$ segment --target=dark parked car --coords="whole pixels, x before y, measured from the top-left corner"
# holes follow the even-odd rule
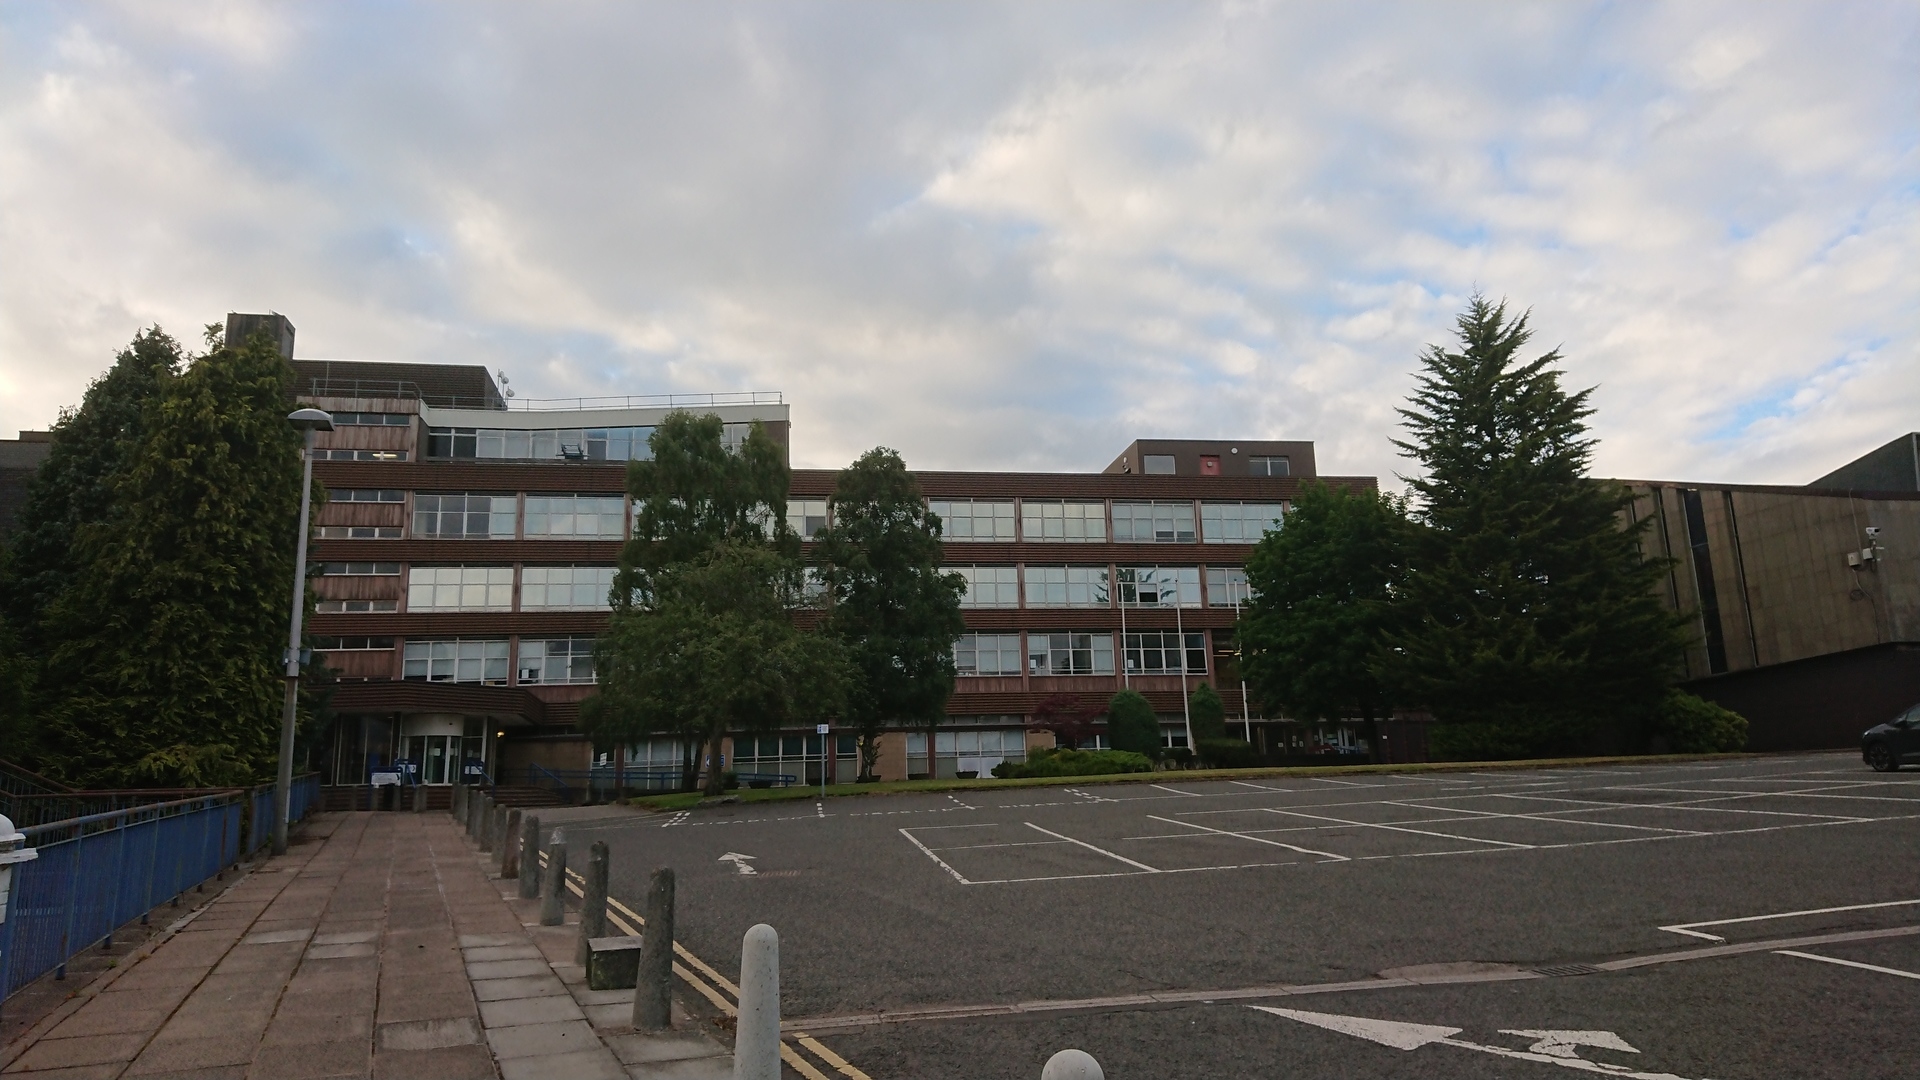
[[[1920,704],[1916,704],[1891,721],[1871,728],[1862,735],[1863,760],[1877,771],[1895,771],[1903,764],[1920,761]]]

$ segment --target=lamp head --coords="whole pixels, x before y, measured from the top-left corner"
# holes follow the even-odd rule
[[[333,425],[330,414],[319,409],[309,407],[296,410],[288,415],[287,419],[300,431],[333,431]]]

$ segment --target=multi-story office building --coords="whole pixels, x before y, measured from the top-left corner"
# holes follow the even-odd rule
[[[606,760],[575,731],[579,702],[593,691],[592,640],[608,621],[607,592],[631,515],[624,462],[648,454],[647,435],[672,410],[718,414],[735,443],[757,422],[786,445],[790,408],[776,395],[511,403],[483,367],[296,360],[299,400],[333,413],[335,429],[318,437],[316,473],[331,493],[313,528],[319,607],[310,632],[341,681],[330,703],[336,719],[320,750],[329,782],[363,784],[370,769],[400,757],[419,761],[427,784],[449,783],[463,761],[479,761],[499,781],[522,782],[541,768],[572,776]],[[959,681],[933,749],[940,773],[986,771],[1053,738],[1032,726],[1035,707],[1050,695],[1071,694],[1091,706],[1130,686],[1154,703],[1170,746],[1185,743],[1184,694],[1206,680],[1222,693],[1232,725],[1263,741],[1268,725],[1233,673],[1233,623],[1247,596],[1245,559],[1316,469],[1311,442],[1138,441],[1102,473],[918,472],[917,479],[944,527],[946,564],[966,578],[965,633],[954,645]],[[851,735],[820,738],[809,731],[739,738],[730,749],[728,768],[845,783],[858,765]],[[794,470],[787,515],[804,544],[828,524],[834,471]],[[879,772],[888,779],[926,771],[925,733],[901,728],[882,737]],[[680,745],[661,740],[624,749],[629,771],[676,767]],[[1332,480],[1371,488],[1372,477]]]

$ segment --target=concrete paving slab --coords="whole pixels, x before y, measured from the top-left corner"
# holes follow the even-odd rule
[[[502,1080],[551,1080],[555,1077],[566,1077],[570,1080],[628,1080],[630,1074],[622,1068],[612,1054],[597,1046],[594,1050],[573,1052],[546,1058],[525,1058],[513,1060],[503,1060],[499,1063]]]
[[[307,959],[338,959],[375,956],[377,952],[376,946],[370,942],[356,942],[339,944],[317,945],[309,947],[306,953]]]
[[[550,976],[553,970],[541,959],[522,959],[473,963],[466,965],[467,974],[473,981],[530,976]]]
[[[476,980],[471,984],[475,998],[482,1002],[507,999],[552,996],[568,996],[567,987],[556,978],[547,973],[543,975],[496,979]]]
[[[312,946],[340,945],[376,941],[382,932],[377,928],[360,930],[340,931],[316,934],[311,941]]]
[[[629,1065],[627,1075],[635,1080],[733,1080],[733,1060],[731,1054],[723,1057],[691,1059],[654,1064]]]
[[[489,1031],[523,1025],[587,1019],[580,1007],[567,997],[550,996],[503,1000],[480,1003],[479,1008],[482,1021]]]
[[[542,959],[542,952],[535,946],[523,943],[518,945],[493,946],[462,949],[464,959],[469,963],[518,959]]]
[[[691,1032],[672,1032],[656,1034],[640,1033],[609,1037],[607,1043],[621,1062],[628,1065],[717,1057],[726,1057],[730,1064],[731,1056],[726,1049],[702,1034]]]
[[[303,942],[313,935],[313,927],[256,932],[248,934],[240,940],[242,945],[258,945]]]
[[[387,1023],[379,1027],[375,1043],[377,1050],[396,1050],[415,1051],[481,1044],[479,1027],[472,1018],[463,1017],[399,1023]]]
[[[540,1024],[534,1024],[487,1030],[487,1037],[496,1057],[503,1061],[512,1058],[565,1055],[587,1049],[605,1051],[598,1038],[584,1019]]]
[[[373,1057],[373,1080],[495,1080],[497,1074],[491,1054],[484,1046],[475,1045],[416,1051],[376,1051]]]

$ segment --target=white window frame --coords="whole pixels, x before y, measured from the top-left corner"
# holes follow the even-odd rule
[[[1026,542],[1071,543],[1104,543],[1108,540],[1107,509],[1104,501],[1022,499],[1021,504],[1021,539]]]
[[[1194,543],[1198,539],[1193,502],[1164,500],[1124,501],[1116,500],[1112,505],[1112,536],[1115,543]],[[1141,538],[1138,523],[1144,520],[1147,524],[1147,536]],[[1123,532],[1122,525],[1123,519],[1128,526]]]

